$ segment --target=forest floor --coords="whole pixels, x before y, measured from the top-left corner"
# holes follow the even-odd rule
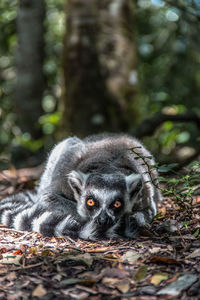
[[[159,205],[160,216],[149,226],[145,229],[136,240],[107,240],[95,242],[65,238],[44,238],[39,233],[21,232],[0,225],[0,299],[12,300],[17,299],[43,299],[48,300],[75,299],[80,300],[89,299],[93,300],[108,299],[132,299],[147,299],[200,299],[200,204],[198,195],[194,200],[193,211],[187,210],[183,211],[169,199]],[[0,176],[1,197],[16,191],[33,187],[34,181],[39,175],[41,169],[25,170],[4,172]]]

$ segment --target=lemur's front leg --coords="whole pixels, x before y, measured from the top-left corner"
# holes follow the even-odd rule
[[[125,225],[124,236],[128,238],[136,238],[137,236],[140,232],[143,227],[146,223],[144,221],[144,216],[142,212],[138,212],[132,215],[127,215],[126,218]]]
[[[150,208],[146,208],[141,211],[137,211],[131,215],[127,215],[125,218],[125,229],[124,233],[125,237],[132,238],[138,237],[137,236],[144,227],[144,226],[152,221],[153,217],[153,213],[151,209]]]

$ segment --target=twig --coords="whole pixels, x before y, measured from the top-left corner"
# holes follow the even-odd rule
[[[77,244],[75,243],[77,242],[68,236],[63,237],[72,243],[75,244]]]
[[[24,234],[24,231],[22,231],[10,228],[1,228],[0,226],[0,231],[9,231],[18,233],[23,234]],[[27,232],[27,234],[28,234],[28,233]]]
[[[19,237],[18,236],[18,241],[20,238],[20,240],[25,238],[25,237],[30,235],[30,234],[34,232],[28,232],[23,235]]]
[[[32,268],[39,266],[43,264],[43,262],[41,262],[39,263],[26,266],[22,266],[14,268],[9,270],[9,273],[11,271],[15,271],[20,270]]]
[[[70,246],[67,246],[67,248],[72,249],[77,251],[78,252],[83,253],[87,252],[83,249],[80,249],[76,247],[72,246],[68,245]]]

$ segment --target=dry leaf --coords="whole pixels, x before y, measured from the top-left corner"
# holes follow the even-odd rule
[[[44,249],[46,250],[43,250],[41,254],[43,257],[52,256],[54,255],[54,253],[48,249]]]
[[[60,282],[62,278],[62,275],[60,274],[56,274],[55,277],[54,275],[52,279],[55,280],[59,281]]]
[[[135,281],[139,281],[143,280],[146,276],[147,272],[148,269],[146,265],[141,265],[143,266],[140,266],[138,270],[136,272],[133,278]]]
[[[161,281],[169,279],[168,278],[168,274],[166,273],[159,273],[154,275],[151,277],[151,278],[150,282],[156,286],[160,284]]]
[[[0,267],[0,274],[7,273],[8,269],[5,267]]]
[[[108,277],[113,277],[111,278],[115,277],[123,279],[129,275],[129,272],[123,268],[123,269],[114,268],[113,266],[113,268],[107,267],[109,268],[105,268],[103,272],[103,276]]]
[[[29,253],[30,254],[37,254],[38,252],[38,248],[36,247],[31,247],[31,249],[30,247],[28,251]]]
[[[69,260],[80,261],[88,266],[91,266],[93,262],[94,258],[95,257],[91,256],[89,253],[85,253],[83,254],[73,255],[69,254],[71,255],[67,255],[66,260]]]
[[[5,264],[11,264],[20,265],[20,261],[22,258],[22,256],[20,255],[4,254],[2,254],[3,258],[3,259],[0,260],[0,263]]]
[[[83,255],[79,255],[79,256],[83,262],[84,261],[88,266],[91,266],[93,262],[94,258],[93,256],[92,256],[88,253],[84,253]]]
[[[39,284],[35,289],[32,294],[32,297],[39,297],[40,298],[44,296],[47,292],[47,291],[43,286],[42,284]]]
[[[163,217],[166,215],[166,207],[164,206],[160,208],[159,209],[159,213],[160,211],[162,215],[160,216]]]
[[[120,280],[122,279],[108,277],[104,277],[102,281],[102,283],[108,287],[115,288],[117,288],[120,292],[124,293],[128,292],[130,288],[130,284],[128,280],[126,279]]]
[[[12,254],[15,255],[22,255],[23,253],[20,249],[16,251]]]
[[[200,203],[200,196],[197,196],[196,199],[193,199],[193,204],[198,203]]]
[[[124,261],[128,261],[129,263],[133,263],[137,261],[141,256],[138,252],[131,250],[132,251],[128,251],[120,258]]]
[[[130,287],[130,282],[126,279],[122,280],[120,280],[116,285],[117,289],[121,292],[123,293],[127,293],[129,291]]]
[[[75,278],[71,278],[69,279],[65,279],[60,282],[60,285],[63,287],[70,285],[80,284],[86,286],[93,286],[95,282],[93,279],[83,279]]]
[[[63,287],[69,285],[73,285],[77,283],[79,283],[83,281],[82,279],[74,278],[68,278],[70,279],[65,279],[60,282],[60,285]]]
[[[185,258],[195,258],[200,256],[200,249],[197,249],[194,251]]]
[[[155,254],[161,251],[161,248],[159,247],[154,247],[151,249],[149,249],[149,251],[151,254]]]
[[[104,277],[102,281],[103,284],[109,287],[115,287],[120,281],[118,278]]]
[[[16,272],[12,272],[8,273],[8,275],[6,277],[7,280],[12,281],[16,279],[17,277]]]
[[[158,292],[157,294],[160,295],[165,295],[178,296],[181,292],[189,287],[196,281],[197,281],[198,277],[196,275],[192,274],[186,274],[180,277],[176,281],[171,283],[159,291]]]
[[[167,283],[170,283],[175,281],[179,278],[180,274],[178,273],[176,274],[167,281]]]
[[[153,263],[157,263],[172,264],[180,264],[180,262],[174,259],[166,257],[156,256],[152,258],[150,262]]]
[[[92,249],[88,249],[88,251],[86,252],[91,253],[100,253],[105,252],[112,251],[112,248],[108,247],[102,247],[100,248]]]
[[[89,294],[87,292],[81,291],[71,291],[69,292],[68,293],[68,294],[66,292],[65,296],[66,294],[69,295],[70,297],[70,299],[79,300],[85,300],[89,299]]]

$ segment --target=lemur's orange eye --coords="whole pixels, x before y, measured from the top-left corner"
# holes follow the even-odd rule
[[[91,207],[95,205],[95,201],[92,199],[88,199],[87,201],[87,205]]]
[[[121,207],[122,203],[121,202],[117,200],[116,202],[115,200],[114,207],[117,208]]]

